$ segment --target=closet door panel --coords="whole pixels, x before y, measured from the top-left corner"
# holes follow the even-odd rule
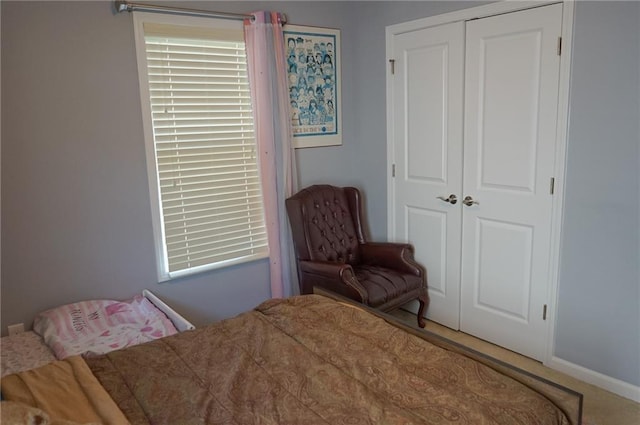
[[[446,113],[446,67],[448,48],[447,43],[407,48],[404,53],[403,63],[406,67],[406,88],[405,92],[407,107],[406,119],[407,177],[413,180],[421,179],[435,183],[446,183],[447,177],[447,132],[445,126],[447,120]]]
[[[554,165],[556,136],[559,62],[557,41],[561,31],[562,4],[558,4],[471,21],[466,25],[464,157],[463,197],[470,196],[476,203],[463,206],[463,226],[461,296],[461,330],[537,359],[543,359],[547,328],[542,313],[547,300],[550,277],[549,251],[551,227],[552,198],[548,188]]]
[[[478,183],[482,189],[510,190],[530,192],[534,190],[536,165],[537,125],[537,117],[539,106],[538,93],[540,89],[540,31],[534,30],[505,36],[478,40],[477,64],[478,84],[477,124],[473,137],[477,142],[478,155],[477,162],[479,176]],[[507,65],[503,58],[510,58]]]
[[[430,300],[427,317],[455,329],[459,326],[460,253],[461,211],[459,202],[454,203],[443,201],[453,194],[459,197],[462,183],[460,168],[462,161],[462,121],[463,43],[464,23],[455,23],[408,32],[394,37],[392,54],[395,59],[395,74],[391,77],[393,88],[392,113],[395,174],[392,191],[395,197],[391,207],[394,225],[389,231],[397,241],[409,241],[416,249],[416,257],[427,269]]]

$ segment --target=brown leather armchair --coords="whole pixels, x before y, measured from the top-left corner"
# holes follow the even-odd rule
[[[302,190],[285,201],[292,230],[301,294],[313,293],[313,287],[320,287],[383,311],[389,311],[415,299],[419,300],[418,326],[425,327],[423,315],[428,303],[428,299],[425,268],[414,260],[414,250],[410,244],[368,242],[362,227],[361,196],[357,188],[349,187],[341,188],[327,185],[315,185]]]

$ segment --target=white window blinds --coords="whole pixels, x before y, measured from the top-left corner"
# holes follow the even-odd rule
[[[258,170],[254,127],[243,37],[241,31],[197,29],[144,23],[144,38],[150,106],[163,243],[165,278],[190,272],[266,257],[268,253],[261,188]]]

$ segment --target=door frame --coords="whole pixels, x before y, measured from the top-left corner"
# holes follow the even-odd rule
[[[573,24],[575,12],[574,1],[542,1],[524,2],[507,0],[397,24],[386,27],[386,51],[387,61],[394,59],[393,44],[394,36],[404,33],[435,26],[460,21],[465,21],[534,8],[559,3],[563,3],[562,30],[562,45],[559,74],[558,117],[556,132],[555,160],[554,169],[555,184],[552,205],[551,232],[549,256],[550,274],[548,285],[547,333],[544,361],[545,365],[553,362],[554,354],[554,341],[557,313],[558,287],[564,196],[568,127],[569,121],[570,79],[573,39]],[[395,202],[393,166],[395,162],[394,151],[394,134],[392,105],[394,96],[392,81],[392,66],[390,63],[386,68],[387,128],[387,222],[388,236],[391,241],[396,239],[394,224],[396,220],[394,208]]]

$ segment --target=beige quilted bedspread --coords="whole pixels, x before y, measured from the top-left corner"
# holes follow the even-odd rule
[[[210,326],[86,360],[94,373],[132,423],[183,424],[470,424],[546,425],[569,423],[566,416],[550,400],[518,382],[470,358],[439,347],[400,329],[369,313],[314,295],[266,302],[254,310]]]

